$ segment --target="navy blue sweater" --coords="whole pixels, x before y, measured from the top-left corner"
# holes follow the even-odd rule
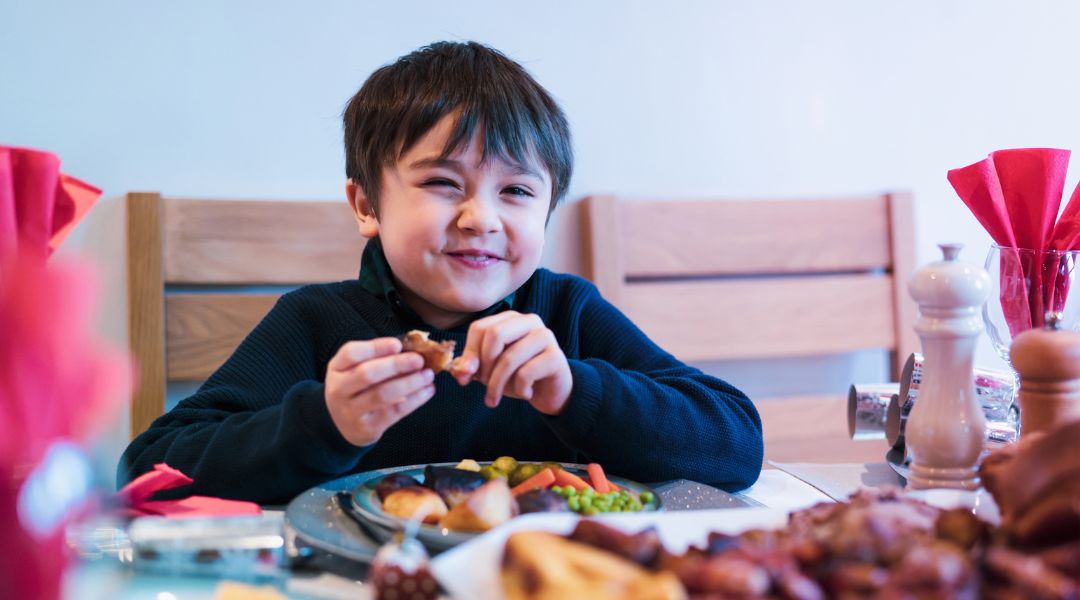
[[[523,460],[602,463],[608,473],[647,482],[686,478],[736,491],[755,482],[762,463],[763,446],[760,418],[751,401],[735,387],[683,364],[657,346],[583,279],[539,269],[513,297],[513,310],[538,314],[554,333],[569,362],[574,384],[566,411],[554,418],[541,414],[524,401],[505,398],[495,410],[484,407],[482,383],[460,386],[446,374],[436,376],[436,396],[386,431],[377,444],[354,447],[337,432],[326,407],[323,383],[328,362],[344,342],[400,335],[416,324],[403,322],[385,299],[366,290],[358,280],[304,287],[283,296],[222,367],[195,394],[158,419],[126,449],[117,474],[121,485],[163,461],[192,477],[195,483],[163,498],[200,494],[282,504],[309,487],[355,472],[394,466],[510,456]],[[465,346],[466,327],[445,332],[430,328],[432,340],[456,340],[459,351]]]

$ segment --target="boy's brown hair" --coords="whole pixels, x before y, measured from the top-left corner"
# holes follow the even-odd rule
[[[443,152],[444,159],[471,139],[478,127],[482,129],[484,160],[494,157],[522,164],[533,153],[548,171],[552,180],[552,196],[549,214],[566,194],[571,176],[573,160],[569,126],[563,112],[549,94],[520,65],[496,50],[475,42],[438,42],[417,50],[374,72],[349,102],[343,116],[347,176],[363,190],[374,214],[378,215],[382,168],[391,166],[441,119],[449,114],[457,114],[456,125]]]

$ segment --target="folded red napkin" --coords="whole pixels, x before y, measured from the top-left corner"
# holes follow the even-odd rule
[[[1004,247],[1000,260],[1001,282],[1000,301],[1012,335],[1033,327],[1042,327],[1046,310],[1061,311],[1068,293],[1070,265],[1059,254],[1042,252],[1076,250],[1080,245],[1080,185],[1074,192],[1060,218],[1058,216],[1070,151],[1058,149],[1028,148],[995,151],[986,159],[965,167],[948,171],[948,179],[960,197],[998,245]],[[1007,282],[1025,282],[1018,285],[1006,285]],[[1019,252],[1015,249],[1025,249],[1033,252]]]
[[[124,508],[123,512],[132,516],[200,517],[257,515],[262,513],[258,504],[250,502],[202,496],[190,496],[184,499],[151,501],[150,497],[157,492],[176,488],[191,484],[193,480],[181,472],[163,463],[157,463],[153,469],[130,482],[117,493],[117,498]]]
[[[0,145],[0,252],[17,247],[26,253],[32,253],[46,257],[58,247],[101,195],[101,190],[77,179],[60,173],[60,159],[53,153]]]

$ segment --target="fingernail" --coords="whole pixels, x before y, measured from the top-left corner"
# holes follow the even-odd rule
[[[434,372],[430,369],[424,369],[421,373],[423,380],[429,382],[434,380]]]
[[[424,389],[424,396],[429,398],[433,396],[435,392],[435,387],[433,386],[429,386],[425,388]]]

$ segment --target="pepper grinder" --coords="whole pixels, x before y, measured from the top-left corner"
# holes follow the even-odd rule
[[[1020,378],[1019,396],[1022,434],[1051,429],[1058,425],[1080,419],[1080,333],[1059,329],[1060,314],[1049,313],[1045,321],[1045,328],[1028,330],[1017,335],[1013,342],[1010,352],[1012,363]]]
[[[984,444],[986,424],[974,387],[974,351],[976,342],[983,329],[980,310],[988,295],[990,278],[983,268],[956,260],[962,244],[940,244],[944,259],[919,268],[908,282],[909,293],[919,305],[919,315],[914,327],[922,342],[924,361],[918,401],[911,410],[905,432],[906,445],[911,459],[909,483],[915,489],[938,488],[975,489],[980,485],[976,469]]]

